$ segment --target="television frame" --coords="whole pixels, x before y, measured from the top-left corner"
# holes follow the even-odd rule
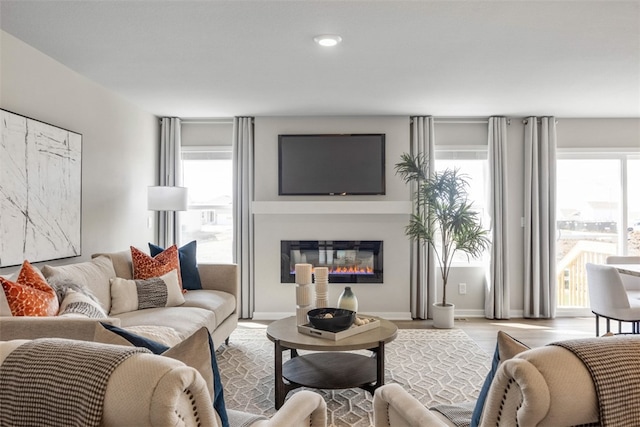
[[[382,133],[350,133],[348,134],[282,134],[278,135],[278,196],[341,196],[354,195],[358,196],[363,195],[386,195],[386,134]],[[376,137],[380,138],[381,148],[380,146],[381,164],[377,166],[381,174],[381,180],[379,183],[381,191],[362,192],[305,192],[283,192],[283,179],[282,150],[283,138],[291,137],[302,138],[306,137],[339,138],[359,137],[357,136],[368,137]]]

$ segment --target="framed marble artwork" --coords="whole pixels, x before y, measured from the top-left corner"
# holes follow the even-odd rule
[[[72,257],[81,255],[81,203],[82,135],[78,133],[4,110],[0,110],[0,267],[20,265],[23,261],[36,262]]]

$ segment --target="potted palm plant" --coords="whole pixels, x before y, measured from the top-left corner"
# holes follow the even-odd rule
[[[483,228],[480,216],[468,199],[468,182],[465,175],[461,174],[458,169],[448,169],[432,172],[428,170],[428,163],[424,157],[404,153],[401,157],[401,161],[395,165],[396,173],[402,177],[405,183],[415,185],[413,197],[415,209],[405,230],[405,234],[415,241],[433,248],[439,265],[443,288],[442,301],[433,304],[434,327],[443,328],[452,328],[454,323],[454,305],[447,302],[447,284],[452,261],[456,252],[460,251],[474,258],[480,257],[490,244],[489,232]]]

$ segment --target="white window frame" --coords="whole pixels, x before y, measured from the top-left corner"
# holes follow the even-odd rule
[[[182,160],[183,164],[182,166],[184,172],[184,161],[193,160],[211,160],[216,159],[227,160],[232,160],[233,150],[232,145],[206,145],[204,146],[182,146],[181,148]],[[209,205],[205,206],[188,204],[187,209],[189,210],[202,209],[204,207],[212,209],[229,207],[226,205]],[[181,243],[183,239],[182,230],[180,230],[178,238]],[[200,154],[201,158],[193,158],[189,159],[190,155],[194,155]],[[215,260],[213,261],[205,261],[208,262],[223,262],[220,260]]]
[[[488,146],[484,145],[436,145],[435,150],[435,159],[436,165],[439,160],[484,160],[484,177],[483,184],[485,189],[484,194],[485,199],[483,202],[483,224],[487,225],[489,222],[488,214],[486,208],[488,201],[488,194],[489,184],[487,181],[489,177],[488,152]],[[451,267],[460,268],[470,268],[485,267],[489,261],[490,251],[486,251],[481,259],[471,259],[468,261],[463,261],[453,260]]]
[[[627,230],[630,220],[628,217],[629,205],[628,194],[628,160],[640,160],[640,153],[632,151],[631,149],[607,148],[600,149],[586,148],[557,149],[557,160],[616,160],[620,161],[620,172],[619,183],[621,187],[621,204],[620,215],[618,219],[620,226],[620,231],[624,234],[619,235],[618,244],[618,253],[625,256],[628,252],[627,235]]]

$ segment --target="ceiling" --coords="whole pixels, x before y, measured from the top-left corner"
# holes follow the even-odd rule
[[[149,112],[159,116],[208,117],[295,115],[395,115],[428,114],[441,117],[466,117],[548,115],[563,117],[640,117],[640,1],[337,1],[242,1],[194,1],[0,0],[0,28]],[[312,37],[325,33],[340,34],[344,41],[333,49],[316,46]]]

